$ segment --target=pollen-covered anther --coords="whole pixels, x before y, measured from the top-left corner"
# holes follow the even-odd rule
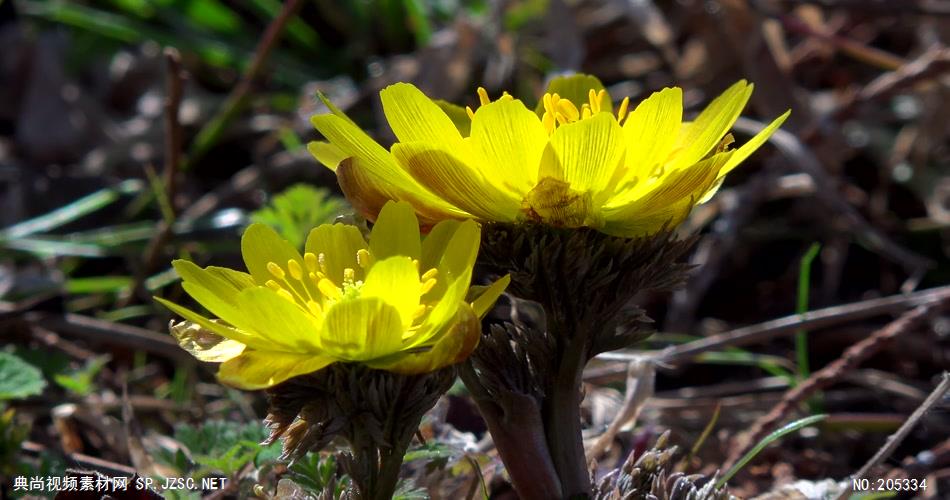
[[[267,271],[273,276],[279,280],[285,280],[285,273],[283,269],[279,265],[274,262],[268,262],[266,265]]]
[[[429,279],[423,282],[421,292],[422,296],[426,294],[434,288],[438,280],[434,279]]]
[[[345,283],[355,283],[355,270],[352,268],[345,268],[343,272],[343,279]]]
[[[282,289],[276,291],[277,294],[287,300],[293,302],[295,302],[294,296],[288,291],[286,289],[280,288]]]
[[[422,317],[427,313],[428,307],[424,304],[419,304],[413,313],[413,317],[412,320],[415,321]]]
[[[618,123],[622,123],[627,114],[630,98],[625,96],[623,100],[622,100],[617,113],[617,119]]]
[[[317,259],[318,265],[320,270],[323,274],[327,274],[326,255],[322,252],[318,254]]]
[[[273,280],[269,280],[265,282],[265,286],[276,292],[277,292],[283,289],[282,288],[280,284]]]
[[[429,270],[424,273],[421,277],[421,281],[425,282],[426,281],[430,279],[436,279],[438,275],[438,269],[436,268],[430,268]]]
[[[311,252],[307,252],[304,256],[304,263],[307,270],[311,272],[316,272],[318,267],[318,259],[316,255]]]
[[[362,269],[367,270],[372,266],[375,261],[375,259],[369,251],[365,249],[361,249],[356,252],[357,263]]]
[[[302,280],[303,276],[303,269],[298,261],[294,259],[289,259],[287,265],[288,271],[293,279],[298,281]]]
[[[312,300],[308,300],[306,304],[309,311],[315,316],[320,316],[322,313],[322,308],[319,303],[311,299]]]

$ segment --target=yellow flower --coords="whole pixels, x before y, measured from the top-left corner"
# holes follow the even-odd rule
[[[533,221],[561,227],[590,227],[611,235],[630,237],[649,235],[682,222],[694,205],[706,200],[717,190],[725,175],[761,146],[789,115],[787,111],[739,149],[728,149],[733,137],[727,134],[749,99],[754,86],[740,80],[717,98],[692,122],[683,122],[682,89],[666,88],[651,95],[628,113],[629,101],[626,97],[613,112],[610,97],[595,77],[580,75],[554,80],[535,111],[507,94],[492,102],[484,90],[479,88],[480,105],[475,111],[430,99],[411,84],[399,83],[380,91],[383,111],[398,141],[389,151],[377,144],[340,110],[328,103],[332,113],[312,117],[312,123],[330,142],[312,142],[308,148],[317,159],[336,172],[340,185],[351,202],[367,217],[373,219],[387,199],[409,201],[426,225],[445,219],[473,218],[486,221],[517,222]]]
[[[479,317],[485,314],[508,284],[508,276],[487,287],[470,305],[466,301],[481,231],[474,221],[443,221],[421,241],[417,218],[408,204],[391,202],[383,207],[367,243],[357,227],[343,224],[323,224],[310,232],[303,255],[268,227],[257,223],[247,228],[242,239],[242,254],[250,274],[219,267],[201,268],[186,260],[172,262],[188,294],[219,319],[208,319],[184,307],[162,299],[157,300],[188,321],[171,327],[181,346],[203,361],[222,362],[218,375],[223,382],[245,389],[267,388],[292,377],[317,371],[334,362],[358,362],[373,368],[408,374],[428,372],[459,362],[469,355],[477,344],[480,333]]]

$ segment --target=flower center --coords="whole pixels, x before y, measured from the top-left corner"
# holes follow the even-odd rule
[[[343,270],[342,281],[339,285],[328,277],[325,253],[315,254],[307,251],[304,255],[303,263],[296,259],[289,259],[284,267],[275,262],[268,262],[266,266],[273,279],[266,281],[265,285],[282,297],[296,303],[316,316],[320,316],[325,308],[338,301],[358,298],[364,281],[357,279],[356,270],[348,267]],[[371,254],[366,249],[360,249],[355,256],[358,264],[363,272],[371,266],[374,260]]]
[[[545,93],[542,100],[544,110],[541,120],[549,135],[553,133],[557,126],[582,120],[590,117],[602,111],[602,104],[607,95],[605,88],[598,91],[589,88],[588,97],[588,102],[581,104],[580,108],[569,99],[561,97],[558,93]],[[629,103],[629,97],[625,97],[619,106],[616,117],[617,121],[622,124],[627,115]],[[480,87],[476,90],[479,98],[479,106],[483,106],[492,102],[485,88]],[[466,105],[466,111],[470,119],[474,119],[474,110]],[[505,91],[499,100],[513,100],[512,96]]]

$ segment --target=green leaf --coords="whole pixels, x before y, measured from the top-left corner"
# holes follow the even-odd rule
[[[252,222],[262,223],[271,227],[298,249],[302,249],[307,236],[312,228],[325,223],[332,223],[334,218],[347,210],[347,205],[344,200],[336,196],[331,195],[329,191],[304,184],[296,184],[274,197],[269,205],[254,212],[251,217]]]
[[[40,370],[11,353],[0,352],[0,400],[20,399],[40,394],[46,386],[46,382]]]
[[[89,359],[83,368],[69,372],[56,374],[53,377],[54,381],[60,386],[77,395],[83,396],[89,394],[95,389],[94,378],[111,358],[108,354]]]
[[[132,277],[128,276],[95,276],[97,277],[73,278],[67,279],[65,283],[65,290],[69,294],[117,293],[128,288],[132,282]]]

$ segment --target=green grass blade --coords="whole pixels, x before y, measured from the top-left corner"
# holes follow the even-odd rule
[[[141,181],[133,179],[122,182],[114,187],[102,189],[43,215],[16,224],[0,231],[0,240],[6,240],[25,237],[36,233],[45,232],[59,227],[105,207],[117,201],[121,195],[136,193],[142,189],[143,185]]]
[[[807,417],[790,423],[774,431],[764,438],[754,447],[748,452],[721,478],[717,481],[716,486],[717,489],[723,486],[737,473],[760,452],[767,446],[773,442],[788,434],[828,418],[828,414],[820,414]]]
[[[813,261],[817,256],[821,247],[819,243],[813,243],[806,252],[801,260],[798,279],[798,291],[796,311],[800,316],[808,312],[809,305],[809,298],[811,267]],[[799,380],[805,380],[810,374],[810,369],[808,347],[807,332],[803,331],[796,332],[795,340],[797,369]]]

